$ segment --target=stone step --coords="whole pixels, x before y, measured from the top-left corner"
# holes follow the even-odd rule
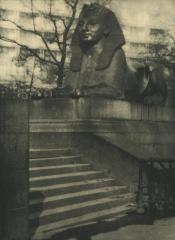
[[[70,173],[82,171],[87,171],[91,169],[91,165],[89,164],[67,164],[65,165],[56,166],[38,167],[32,167],[29,169],[29,173],[30,177],[44,176],[48,175],[52,175],[66,173]]]
[[[72,155],[74,156],[66,156],[58,157],[54,157],[36,158],[30,159],[29,162],[30,167],[43,167],[59,165],[63,164],[64,165],[66,164],[79,163],[81,158],[80,156],[76,156]]]
[[[128,213],[136,209],[132,207],[127,205],[125,205],[117,207],[113,207],[106,209],[104,209],[90,213],[86,213],[81,215],[81,216],[76,217],[68,218],[67,219],[39,226],[36,230],[35,228],[31,229],[31,240],[42,240],[46,239],[48,240],[55,235],[65,230],[76,228],[76,227],[84,225],[88,225],[96,223],[97,221],[110,219],[112,218],[116,220],[124,216]]]
[[[115,184],[115,180],[114,179],[102,178],[101,179],[89,180],[76,182],[59,184],[51,185],[47,186],[35,187],[31,187],[29,193],[30,199],[38,197],[42,192],[42,196],[44,195],[45,197],[49,196],[53,196],[58,194],[62,194],[78,192],[85,190],[88,190],[102,187],[114,185]]]
[[[74,193],[70,193],[59,195],[61,194],[53,196],[44,198],[44,196],[39,196],[38,194],[38,198],[32,199],[31,198],[29,202],[30,206],[30,212],[32,212],[37,211],[41,209],[44,210],[46,209],[64,206],[81,202],[81,203],[86,201],[105,197],[114,195],[115,194],[123,194],[127,192],[128,192],[128,188],[124,186],[112,186],[108,187],[98,188],[97,189],[82,191]]]
[[[62,174],[47,176],[36,177],[32,177],[29,179],[30,185],[30,187],[36,187],[48,185],[58,184],[72,182],[88,180],[93,179],[100,178],[104,176],[103,172],[99,171],[81,171],[83,172],[70,173]]]
[[[87,213],[99,211],[101,210],[119,206],[129,204],[133,202],[135,197],[134,194],[123,194],[117,196],[101,198],[101,199],[94,200],[83,202],[84,203],[73,204],[66,206],[56,208],[45,210],[40,211],[32,213],[29,214],[30,224],[31,227],[34,226],[39,223],[39,225],[47,224],[74,217],[77,217]]]
[[[30,158],[36,158],[53,157],[58,157],[71,155],[73,154],[75,150],[72,148],[59,148],[53,149],[47,148],[49,149],[30,149],[29,154],[30,154]]]

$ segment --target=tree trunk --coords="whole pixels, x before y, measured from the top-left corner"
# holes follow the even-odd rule
[[[57,82],[57,88],[62,88],[63,86],[63,78],[64,74],[63,76],[63,71],[61,71],[58,73]]]

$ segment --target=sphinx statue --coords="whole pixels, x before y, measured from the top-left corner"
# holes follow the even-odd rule
[[[88,5],[84,5],[79,17],[78,22],[73,35],[71,45],[72,55],[70,65],[70,71],[66,79],[66,86],[71,89],[74,97],[100,96],[118,99],[137,100],[147,101],[148,103],[156,101],[160,102],[166,100],[166,90],[167,88],[165,82],[157,84],[156,74],[152,75],[148,66],[141,67],[133,70],[129,68],[126,59],[125,54],[122,48],[125,43],[125,39],[120,25],[114,13],[109,9],[96,3]]]

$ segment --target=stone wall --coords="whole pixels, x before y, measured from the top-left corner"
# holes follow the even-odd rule
[[[39,119],[58,121],[70,120],[73,121],[85,119],[110,120],[114,120],[114,122],[117,120],[131,120],[133,121],[138,120],[138,126],[141,121],[158,122],[165,122],[170,123],[175,121],[175,112],[174,107],[162,106],[150,106],[138,103],[116,100],[94,97],[90,98],[85,98],[75,99],[67,98],[49,99],[35,100],[31,102],[31,120]]]
[[[28,134],[28,104],[25,102],[17,101],[1,101],[0,104],[0,157],[1,161],[0,166],[0,208],[1,217],[0,222],[0,238],[3,240],[28,240],[28,151],[29,147]]]
[[[75,147],[82,155],[84,160],[91,163],[95,169],[99,169],[105,172],[106,176],[111,177],[115,177],[120,184],[126,184],[131,187],[131,190],[135,190],[138,182],[138,169],[140,160],[147,161],[152,158],[162,159],[174,159],[175,149],[174,143],[175,133],[174,120],[175,122],[175,112],[173,108],[157,107],[150,107],[139,104],[131,103],[125,101],[121,101],[102,99],[84,99],[56,99],[33,101],[30,106],[30,111],[31,115],[30,122],[30,139],[31,147],[36,148],[53,148]]]

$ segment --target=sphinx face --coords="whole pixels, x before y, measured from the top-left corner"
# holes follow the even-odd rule
[[[103,28],[102,23],[99,23],[101,22],[97,20],[99,19],[91,18],[85,18],[81,20],[79,28],[79,37],[82,42],[87,43],[95,43],[99,41],[103,36]]]

